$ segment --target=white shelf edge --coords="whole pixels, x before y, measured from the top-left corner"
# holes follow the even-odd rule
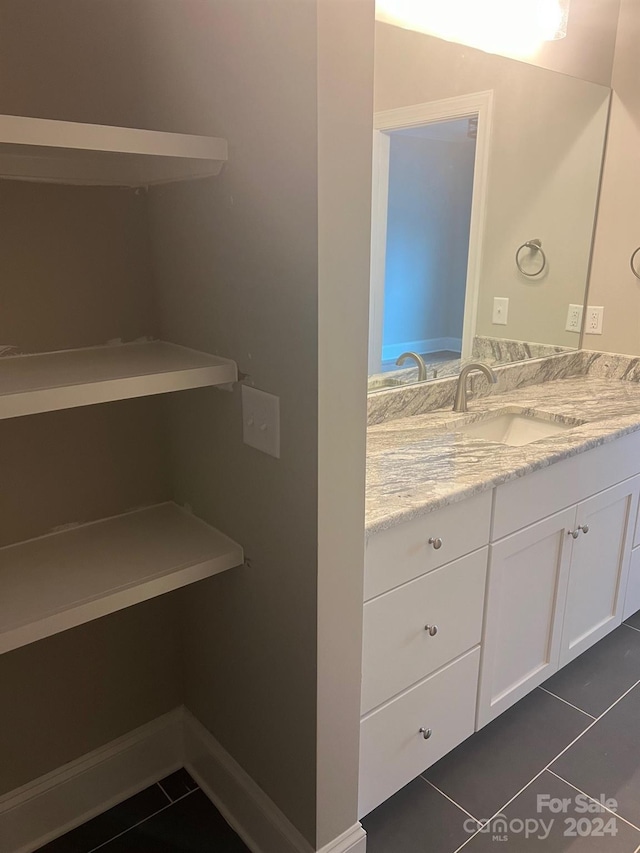
[[[226,139],[196,135],[11,115],[0,115],[0,177],[10,179],[88,185],[141,186],[201,178],[218,174],[223,164],[228,158],[228,145]]]
[[[29,355],[0,357],[0,420],[77,407],[210,386],[228,387],[238,379],[237,364],[233,361],[161,341],[87,348]]]
[[[85,560],[87,572],[96,556],[91,547],[92,534],[98,533],[96,549],[106,533],[113,535],[114,549],[120,568],[127,557],[119,540],[125,527],[125,540],[140,523],[140,539],[149,538],[149,556],[137,541],[130,556],[132,566],[129,580],[121,579],[115,587],[108,587],[108,577],[96,579],[93,594],[85,594],[75,599],[71,583],[66,605],[38,611],[38,602],[46,596],[47,590],[35,591],[34,612],[31,619],[0,626],[0,654],[5,653],[228,570],[243,564],[244,556],[242,547],[214,528],[171,503],[165,503],[50,534],[0,549],[0,597],[11,606],[11,585],[19,574],[21,583],[29,584],[29,558],[33,560],[32,570],[41,573],[48,548],[56,565],[68,550],[69,562],[77,569]],[[145,568],[146,564],[163,545],[163,537],[175,548],[181,537],[186,559],[177,565],[165,566],[155,571]],[[65,585],[65,578],[56,575],[55,588]],[[18,569],[12,573],[7,564],[13,563]],[[193,550],[201,555],[195,559],[189,552]],[[78,548],[76,543],[84,541],[85,549]],[[104,559],[103,544],[99,555]]]

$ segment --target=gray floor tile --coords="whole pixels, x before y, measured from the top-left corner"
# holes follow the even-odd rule
[[[636,613],[629,617],[626,621],[627,624],[632,626],[639,630],[640,630],[640,611],[637,611]]]
[[[250,853],[248,849],[201,790],[195,790],[176,803],[101,848],[99,853]]]
[[[471,826],[476,826],[475,822],[465,826],[465,822],[470,820],[468,816],[422,779],[418,777],[363,819],[362,823],[367,833],[367,853],[453,853],[472,835]]]
[[[598,797],[603,794],[618,800],[618,812],[633,824],[640,825],[640,687],[636,687],[603,716],[586,734],[552,765],[551,769],[572,784],[591,796]]]
[[[640,844],[640,832],[605,810],[584,812],[584,808],[588,801],[576,790],[550,773],[545,772],[535,780],[508,806],[503,811],[504,821],[494,820],[463,848],[464,853],[519,853],[524,849],[542,853],[634,853]],[[560,810],[552,811],[550,807],[552,800],[564,801],[562,805],[553,803]],[[600,808],[593,803],[589,803],[590,808]],[[538,797],[550,797],[539,801]]]
[[[153,785],[52,842],[41,848],[39,853],[85,853],[109,840],[168,805],[170,801],[157,785]]]
[[[169,798],[174,802],[186,794],[198,788],[197,784],[192,778],[185,768],[182,768],[162,780],[158,783],[162,789]]]
[[[478,819],[486,820],[498,810],[593,722],[581,712],[543,691],[537,689],[474,735],[426,771],[425,776],[447,795]]]
[[[640,679],[640,631],[634,630],[626,625],[621,626],[581,655],[541,685],[546,689],[595,717],[599,716]]]

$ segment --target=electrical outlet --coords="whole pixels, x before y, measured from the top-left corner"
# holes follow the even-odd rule
[[[569,307],[565,329],[568,331],[578,333],[581,331],[583,312],[583,305],[575,304],[570,304]]]
[[[507,325],[509,299],[502,297],[494,297],[493,304],[493,308],[492,323],[499,325]]]
[[[585,330],[585,334],[602,335],[604,306],[587,306],[587,314]]]

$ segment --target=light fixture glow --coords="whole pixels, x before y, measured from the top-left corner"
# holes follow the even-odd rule
[[[528,56],[538,50],[542,42],[566,37],[569,6],[570,0],[376,0],[376,18],[380,21],[479,48],[486,51],[511,55]]]

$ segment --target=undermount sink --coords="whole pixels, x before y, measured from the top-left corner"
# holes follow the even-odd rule
[[[585,423],[586,422],[575,419],[560,420],[549,414],[544,415],[511,411],[507,412],[499,412],[492,416],[456,427],[456,431],[476,438],[511,446],[520,446],[532,443],[551,436],[563,433]]]

